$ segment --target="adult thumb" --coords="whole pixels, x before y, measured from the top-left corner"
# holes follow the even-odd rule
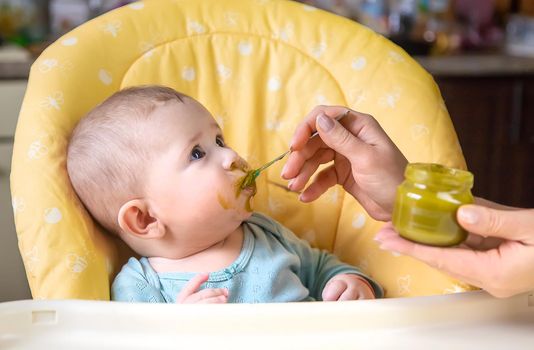
[[[463,205],[458,211],[457,218],[461,226],[470,232],[486,237],[490,236],[519,241],[529,245],[534,245],[534,209],[503,210],[490,208],[478,205]]]
[[[327,116],[323,113],[320,113],[316,120],[316,127],[319,134],[324,143],[335,151],[350,159],[356,154],[358,154],[358,150],[365,146],[364,142],[360,140],[336,120]]]

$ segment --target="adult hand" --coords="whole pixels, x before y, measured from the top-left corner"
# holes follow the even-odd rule
[[[335,301],[350,300],[373,299],[375,298],[373,290],[369,283],[360,276],[352,274],[342,274],[332,277],[326,284],[322,292],[323,301]]]
[[[184,287],[177,296],[176,303],[190,304],[195,303],[213,304],[214,303],[226,303],[228,299],[228,290],[223,288],[205,289],[198,291],[201,285],[209,279],[209,275],[205,273],[200,273],[192,278]]]
[[[339,184],[348,192],[353,195],[373,218],[385,221],[390,219],[397,187],[403,180],[403,175],[407,160],[372,116],[354,111],[340,106],[316,106],[297,128],[292,139],[291,146],[292,151],[282,172],[282,177],[292,181],[287,185],[291,191],[301,191],[321,164],[327,163],[333,160],[333,164],[318,173],[312,182],[300,195],[300,201],[310,202],[316,199],[334,185]],[[339,122],[333,119],[349,110],[348,114]],[[309,138],[316,129],[320,137]]]
[[[447,273],[453,277],[483,289],[497,297],[507,297],[534,289],[534,209],[523,209],[502,206],[492,202],[481,199],[476,199],[477,205],[464,205],[457,211],[457,218],[460,225],[470,232],[467,240],[461,246],[452,248],[440,248],[421,245],[403,239],[394,230],[391,224],[387,224],[375,237],[382,249],[393,251],[411,256]]]

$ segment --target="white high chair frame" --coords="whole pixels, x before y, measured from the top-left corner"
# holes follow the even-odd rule
[[[95,301],[14,301],[0,304],[0,349],[173,349],[179,348],[258,349],[381,349],[385,348],[406,349],[422,348],[433,349],[534,349],[534,292],[505,299],[497,299],[482,291],[465,293],[437,296],[356,301],[337,303],[239,304],[207,305],[126,303]],[[232,322],[227,321],[230,312]]]

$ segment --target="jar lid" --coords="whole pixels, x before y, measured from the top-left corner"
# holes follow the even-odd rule
[[[406,166],[405,175],[406,179],[418,183],[439,186],[439,185],[456,187],[458,186],[472,188],[474,180],[474,175],[468,171],[444,166],[440,164],[432,163],[411,163]]]

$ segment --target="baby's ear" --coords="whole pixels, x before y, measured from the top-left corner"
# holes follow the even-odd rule
[[[118,223],[122,231],[128,235],[143,239],[151,239],[164,237],[165,232],[165,228],[158,219],[150,215],[147,204],[144,200],[138,199],[131,200],[122,205],[118,214]]]

